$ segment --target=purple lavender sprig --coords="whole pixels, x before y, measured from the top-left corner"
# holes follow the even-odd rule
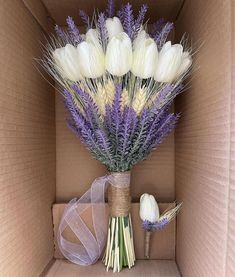
[[[146,149],[143,149],[143,156],[145,156],[145,157],[150,154],[150,152],[163,142],[164,138],[166,138],[171,131],[175,128],[176,124],[177,123],[180,116],[179,114],[170,113],[162,120],[161,125],[159,128],[156,128],[156,131],[152,137],[152,138],[149,143],[149,144],[146,145]]]
[[[174,98],[178,95],[183,91],[184,87],[182,84],[180,84],[176,86],[169,84],[167,84],[159,91],[156,98],[153,103],[152,110],[153,113],[157,113],[158,111],[166,106],[168,106],[173,102]]]
[[[106,104],[105,109],[104,124],[104,126],[106,130],[109,134],[109,136],[111,136],[112,122],[112,107],[108,104]]]
[[[134,37],[134,31],[135,23],[133,14],[132,5],[129,3],[128,3],[124,6],[123,15],[123,28],[124,30],[128,35],[131,39],[132,41]]]
[[[81,18],[84,23],[84,25],[85,23],[88,29],[91,28],[90,18],[84,10],[79,10],[79,14]]]
[[[137,115],[134,109],[130,107],[126,107],[123,113],[123,117],[122,126],[120,130],[119,135],[118,156],[119,163],[121,166],[123,171],[129,170],[127,166],[124,162],[129,154],[129,152],[131,148],[131,143],[132,137],[131,137],[136,126],[137,116]]]
[[[112,146],[107,135],[104,130],[100,129],[97,129],[95,133],[96,135],[99,147],[99,148],[104,154],[107,158],[109,162],[108,165],[109,168],[115,168],[115,165],[116,161],[114,157],[114,151]]]
[[[141,160],[141,156],[140,158],[138,155],[138,150],[142,144],[145,137],[148,131],[149,125],[152,120],[151,114],[148,108],[144,108],[144,109],[141,115],[138,120],[133,136],[131,148],[126,162],[127,162],[129,168],[131,168],[137,161],[135,160]],[[133,158],[136,154],[138,157],[137,158]]]
[[[144,220],[142,224],[143,229],[147,231],[154,231],[161,230],[165,228],[165,226],[169,224],[169,220],[168,222],[167,218],[164,218],[159,221],[157,221],[153,223],[147,220]]]
[[[168,115],[168,111],[169,109],[167,106],[165,109],[161,109],[154,117],[151,124],[147,134],[141,146],[140,153],[143,152],[145,152],[149,145],[152,141],[154,136],[155,136],[156,132],[160,127],[165,120]]]
[[[66,40],[67,39],[67,35],[60,26],[56,25],[55,26],[54,28],[57,35],[59,37],[63,40]]]
[[[152,36],[150,37],[155,37],[156,35],[156,34],[160,33],[164,26],[165,26],[166,22],[167,21],[163,18],[158,19],[156,22],[153,23],[149,33]]]
[[[146,4],[142,5],[142,6],[139,12],[137,19],[135,21],[135,26],[134,35],[134,39],[138,34],[138,33],[140,30],[142,24],[143,24],[147,10],[148,10],[148,6]]]
[[[54,29],[56,34],[56,39],[53,38],[53,36],[51,41],[53,46],[59,44],[57,45],[65,46],[67,44],[72,44],[74,43],[73,39],[72,39],[70,34],[65,30],[63,30],[60,26],[56,25],[55,25]]]
[[[134,153],[132,153],[129,166],[132,167],[140,161],[146,159],[146,158],[163,140],[175,127],[179,117],[179,115],[171,114],[168,113],[168,108],[164,109],[166,110],[161,110],[156,116],[155,114],[155,118],[151,118],[148,125],[147,132],[141,136],[141,140],[139,144],[138,144]]]
[[[106,16],[109,18],[114,17],[115,11],[115,0],[108,0],[106,12]]]
[[[167,100],[167,99],[172,92],[173,92],[174,88],[174,86],[170,84],[168,84],[162,88],[158,93],[155,100],[154,100],[152,109],[153,113],[157,113],[164,105],[164,103],[165,103],[169,104]]]
[[[81,35],[80,34],[79,30],[76,26],[74,21],[72,17],[68,16],[66,20],[68,27],[69,33],[73,41],[74,45],[76,45],[83,41],[83,39]]]
[[[98,15],[97,28],[99,32],[99,39],[102,46],[105,51],[107,46],[108,40],[108,32],[106,26],[106,18],[105,13],[101,13]]]
[[[124,22],[125,15],[124,11],[125,7],[122,3],[120,10],[118,10],[117,15],[123,25]]]
[[[167,38],[169,34],[173,29],[174,28],[174,24],[171,22],[167,22],[160,31],[155,34],[154,39],[159,48],[161,48],[164,44],[165,43]]]
[[[93,137],[93,131],[91,128],[90,124],[80,112],[76,107],[73,101],[72,95],[71,95],[69,91],[65,90],[64,91],[64,99],[65,105],[68,111],[69,111],[70,117],[67,121],[69,126],[80,138],[83,143],[88,146],[89,145],[92,147],[88,149],[92,151],[93,147],[94,149],[96,144]]]
[[[100,121],[98,117],[98,108],[96,104],[90,95],[79,87],[78,85],[73,85],[72,87],[74,91],[77,95],[80,100],[80,101],[84,107],[84,112],[88,120],[93,127],[96,128],[98,127],[100,123],[99,121]]]
[[[116,154],[119,143],[119,131],[121,127],[121,99],[122,87],[119,83],[115,88],[115,93],[114,100],[113,102],[111,115],[112,121],[110,132],[112,133],[110,133],[113,143],[115,146]]]
[[[115,166],[115,159],[114,161],[112,146],[109,141],[107,136],[103,130],[96,127],[95,129],[86,113],[84,117],[77,107],[73,101],[72,95],[66,90],[64,90],[64,99],[66,108],[69,112],[70,116],[67,121],[69,128],[79,137],[81,141],[87,148],[97,160],[99,160],[109,168],[114,170]]]

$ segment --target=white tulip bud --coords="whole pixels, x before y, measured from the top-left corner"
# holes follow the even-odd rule
[[[112,18],[108,18],[106,21],[106,26],[108,32],[109,40],[109,41],[115,36],[120,33],[124,31],[121,22],[118,17],[114,17]]]
[[[56,49],[53,53],[53,57],[57,67],[57,69],[63,78],[65,78],[75,82],[76,81],[80,80],[82,78],[81,71],[79,64],[79,60],[77,51],[75,47],[72,45],[68,44],[64,47]]]
[[[104,63],[104,55],[103,51],[101,47],[99,47],[92,42],[91,42],[84,41],[79,44],[78,43],[77,50],[79,59],[79,63],[81,70],[81,72],[84,77],[91,78],[96,78],[100,77],[104,74],[105,70]]]
[[[140,201],[140,217],[143,221],[146,220],[147,220],[152,223],[156,222],[159,218],[159,208],[154,196],[145,193],[141,196]]]
[[[177,73],[177,76],[175,77],[178,77],[185,73],[190,67],[192,64],[192,58],[190,54],[188,53],[190,52],[183,52],[182,57],[182,61]]]
[[[141,32],[140,30],[137,36],[133,42],[133,49],[135,50],[139,44],[140,43],[144,40],[149,38],[149,36],[146,32],[145,30],[141,30]]]
[[[137,48],[136,46],[133,53],[133,62],[131,70],[134,75],[141,78],[148,78],[153,77],[154,73],[156,69],[158,58],[158,51],[157,46],[153,39],[149,38],[145,38],[138,42]]]
[[[107,71],[113,75],[118,76],[122,76],[128,72],[131,68],[132,64],[132,44],[130,39],[128,35],[124,32],[122,32],[112,38],[110,42],[108,43],[107,47],[105,60],[105,64]]]
[[[85,37],[86,42],[91,43],[93,43],[95,46],[100,47],[101,47],[101,45],[99,41],[98,33],[96,29],[89,29],[86,34]]]
[[[159,58],[156,71],[155,74],[155,80],[159,82],[170,83],[175,80],[178,71],[182,61],[183,48],[182,45],[178,44],[173,45],[172,46],[170,41],[166,42],[168,43],[165,43],[161,50],[159,54]]]

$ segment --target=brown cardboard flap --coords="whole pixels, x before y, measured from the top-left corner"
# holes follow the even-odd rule
[[[151,238],[151,242],[150,259],[175,259],[175,221],[172,221],[165,229],[154,233]],[[133,203],[131,208],[133,228],[134,230],[134,241],[136,256],[137,259],[144,259],[144,252],[143,254],[144,246],[144,232],[141,225],[141,220],[139,216],[139,203]],[[57,235],[58,225],[64,209],[66,204],[54,204],[53,207],[54,239]],[[92,226],[91,207],[88,207],[84,213],[82,214],[82,218],[88,226],[92,232],[94,231]],[[64,237],[73,242],[77,242],[78,241],[70,229],[69,228],[64,231]],[[55,249],[54,258],[64,258],[60,252],[57,245],[56,238],[55,241]],[[160,211],[163,212],[171,203],[165,203],[163,204],[159,204]],[[108,217],[108,204],[106,204],[106,213]],[[83,205],[88,205],[86,204],[80,204]]]
[[[41,1],[35,0],[22,0],[22,1],[26,7],[35,19],[43,29],[46,33],[47,32],[49,31],[48,18],[48,13],[45,7],[42,3]]]
[[[78,9],[85,10],[87,14],[92,16],[94,8],[100,11],[106,10],[107,0],[91,0],[87,1],[81,0],[80,1],[74,0],[42,0],[42,2],[50,13],[57,24],[61,25],[65,25],[66,21],[66,17],[69,15],[73,17],[78,25],[84,25],[79,15]],[[148,10],[147,17],[153,22],[162,17],[168,20],[173,21],[175,20],[184,0],[157,0],[159,1],[151,0],[136,0],[122,1],[118,0],[120,1],[116,1],[116,5],[117,11],[122,4],[129,2],[133,5],[134,13],[137,14],[142,4],[147,4],[149,8]]]
[[[39,41],[43,42],[44,36],[42,30],[21,1],[17,0],[0,1],[0,21],[1,27],[0,34],[0,65],[1,69],[0,78],[0,89],[1,93],[0,108],[0,155],[1,159],[0,174],[0,219],[1,223],[0,230],[0,276],[23,277],[33,277],[38,276],[53,257],[53,236],[51,212],[51,206],[55,199],[55,127],[54,92],[52,87],[44,81],[33,65],[33,57],[40,57],[40,45]]]

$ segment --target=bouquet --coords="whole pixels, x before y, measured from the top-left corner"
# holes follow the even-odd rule
[[[106,249],[103,260],[108,269],[113,267],[113,271],[119,271],[124,267],[133,267],[135,260],[133,241],[133,233],[130,212],[130,170],[139,162],[145,159],[163,140],[174,128],[179,118],[179,114],[172,113],[170,107],[175,97],[184,90],[182,83],[187,76],[192,65],[191,48],[186,48],[184,38],[179,45],[166,40],[173,27],[173,23],[167,22],[161,19],[156,22],[149,31],[144,19],[147,11],[147,6],[143,5],[135,18],[130,3],[125,5],[115,14],[114,1],[109,0],[106,12],[95,12],[91,18],[84,11],[80,11],[80,15],[86,25],[87,29],[85,34],[81,34],[71,17],[67,18],[68,29],[62,29],[58,26],[55,27],[56,35],[51,37],[44,49],[44,57],[41,61],[42,65],[51,76],[57,81],[59,89],[64,98],[65,106],[68,112],[68,126],[92,154],[94,158],[98,160],[106,166],[110,174],[96,182],[96,186],[109,182],[108,199],[110,211]],[[73,250],[77,247],[61,240],[61,230],[59,237],[61,251],[69,259],[73,261],[77,256]],[[88,249],[84,252],[82,257],[88,253],[92,262],[82,260],[81,264],[89,264],[95,262],[102,252],[103,242],[101,242],[96,255],[90,255]],[[66,223],[72,217],[67,214]],[[93,220],[98,221],[94,215]],[[92,200],[89,195],[88,201]]]

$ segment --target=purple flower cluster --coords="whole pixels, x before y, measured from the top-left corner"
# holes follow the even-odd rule
[[[136,38],[142,26],[143,26],[148,7],[146,4],[142,5],[136,18],[134,16],[132,5],[129,3],[122,5],[119,11],[115,12],[115,0],[108,0],[107,6],[105,11],[98,13],[97,18],[97,23],[93,19],[92,21],[85,11],[81,10],[79,12],[80,17],[88,29],[91,28],[97,28],[99,35],[100,41],[104,49],[106,49],[108,41],[108,34],[106,26],[106,19],[110,17],[118,16],[123,26],[124,30],[133,41]],[[83,40],[78,28],[75,23],[72,17],[68,17],[66,21],[67,21],[68,29],[65,31],[60,28],[56,25],[55,29],[57,36],[61,39],[64,44],[71,43],[76,46]],[[169,34],[172,30],[174,26],[173,23],[161,19],[154,23],[150,31],[151,37],[155,40],[157,44],[159,49],[163,46]]]
[[[114,17],[115,13],[115,1],[113,0],[108,0],[107,8],[106,10],[106,14],[108,18]]]
[[[148,9],[148,6],[143,4],[136,19],[134,17],[132,6],[130,3],[125,4],[127,5],[122,5],[120,10],[117,13],[117,15],[122,23],[124,30],[129,36],[132,40],[136,37],[141,27],[141,26],[144,22],[145,16]]]
[[[81,139],[81,140],[91,152],[93,156],[107,166],[108,170],[113,171],[126,171],[131,169],[134,165],[148,156],[150,152],[158,146],[163,140],[174,128],[179,117],[179,115],[169,112],[169,107],[160,108],[153,113],[153,107],[145,108],[139,116],[132,107],[126,106],[123,111],[121,108],[121,101],[122,85],[116,85],[114,101],[112,105],[106,105],[105,110],[105,115],[102,119],[99,115],[98,108],[92,97],[77,85],[72,86],[75,96],[73,97],[68,91],[64,91],[65,104],[69,114],[68,125]],[[83,109],[78,107],[78,103],[82,105]]]
[[[145,3],[144,6],[143,4],[140,10],[137,18],[135,22],[135,36],[137,35],[140,29],[142,24],[143,24],[145,18],[146,12],[147,14],[148,7]]]
[[[123,23],[122,21],[124,31],[126,32],[131,39],[133,39],[134,35],[134,30],[135,24],[133,12],[131,4],[127,3],[125,7],[124,5],[123,16]]]
[[[74,21],[71,16],[67,17],[66,22],[67,20],[68,30],[74,44],[75,45],[79,44],[79,43],[84,40],[83,39],[81,35],[80,34],[79,30],[76,26]]]
[[[173,29],[174,28],[174,24],[171,22],[166,22],[164,26],[158,31],[154,34],[154,37],[153,37],[155,41],[158,46],[159,47],[161,48],[164,44],[165,43],[168,36]]]
[[[167,218],[164,218],[161,220],[153,223],[147,220],[144,220],[142,224],[143,229],[147,231],[151,231],[162,230],[167,224],[168,226],[169,220],[168,222]]]
[[[88,28],[90,28],[90,18],[89,17],[84,10],[79,10],[79,14],[82,20],[87,27]]]
[[[102,45],[105,50],[108,40],[108,32],[106,26],[106,18],[105,13],[100,13],[98,16],[97,28],[99,32],[99,38],[100,42]]]

